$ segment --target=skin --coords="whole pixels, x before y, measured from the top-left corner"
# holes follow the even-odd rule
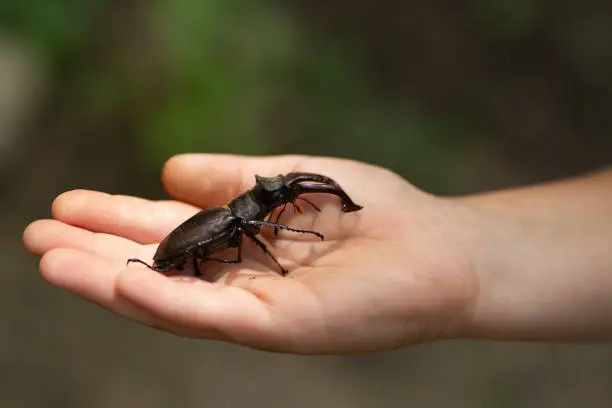
[[[176,201],[154,201],[82,190],[65,192],[52,203],[52,219],[35,221],[23,232],[26,249],[42,257],[39,268],[43,279],[134,321],[183,336],[228,341],[259,349],[305,354],[346,354],[392,349],[420,342],[456,338],[485,338],[539,340],[603,340],[612,338],[612,272],[611,232],[612,173],[608,172],[567,182],[467,197],[441,198],[422,192],[394,173],[378,167],[347,160],[301,156],[251,157],[220,155],[183,155],[172,158],[163,169],[163,181],[167,191]],[[150,260],[159,242],[178,224],[202,208],[223,204],[254,184],[254,174],[270,176],[295,171],[317,172],[334,178],[363,210],[348,214],[340,213],[337,198],[321,195],[307,196],[324,210],[319,214],[305,205],[303,216],[285,210],[282,222],[296,228],[314,229],[325,234],[324,243],[311,236],[282,232],[276,238],[268,228],[261,233],[271,251],[290,272],[285,279],[255,245],[245,240],[242,265],[203,265],[204,273],[215,271],[221,274],[214,283],[186,277],[168,277],[124,261],[133,257]]]

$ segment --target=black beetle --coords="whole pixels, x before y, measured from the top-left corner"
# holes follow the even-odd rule
[[[288,273],[269,251],[264,243],[257,238],[262,226],[272,226],[276,235],[279,229],[295,232],[313,234],[323,240],[324,236],[319,232],[293,228],[277,223],[287,204],[292,204],[301,212],[295,200],[302,200],[310,204],[316,211],[322,211],[315,204],[300,196],[307,193],[322,193],[335,195],[341,199],[343,212],[351,212],[360,210],[364,207],[355,204],[338,183],[328,177],[312,173],[295,172],[274,177],[255,176],[256,183],[253,188],[231,200],[226,206],[210,208],[199,212],[178,226],[161,242],[153,258],[153,266],[137,258],[128,259],[127,263],[134,262],[140,263],[157,272],[167,272],[173,269],[182,270],[187,262],[193,261],[196,276],[200,276],[198,261],[212,261],[226,263],[240,263],[243,234],[256,243],[278,266],[283,276]],[[210,256],[225,249],[237,247],[237,258],[232,260],[214,258]],[[266,217],[272,218],[273,211],[280,206],[284,206],[278,214],[275,222],[265,221]]]

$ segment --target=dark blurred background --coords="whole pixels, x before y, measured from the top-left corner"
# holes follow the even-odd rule
[[[19,235],[30,220],[48,216],[51,200],[64,190],[80,187],[161,199],[159,172],[164,161],[178,152],[227,152],[251,154],[305,153],[353,158],[390,167],[420,187],[438,194],[463,194],[568,176],[610,164],[612,149],[612,3],[607,0],[534,1],[526,0],[436,0],[428,1],[296,0],[280,2],[257,0],[112,1],[108,0],[4,0],[0,1],[0,251],[4,265],[0,292],[0,407],[238,407],[545,407],[612,407],[612,346],[453,342],[425,345],[367,357],[301,357],[269,354],[228,345],[181,339],[125,322],[72,295],[43,284],[37,272],[36,259],[24,252]]]

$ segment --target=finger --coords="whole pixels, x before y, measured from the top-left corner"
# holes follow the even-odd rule
[[[215,335],[253,345],[268,337],[271,330],[272,321],[265,304],[255,295],[238,287],[213,285],[198,280],[187,283],[167,278],[158,274],[152,274],[141,268],[130,268],[122,271],[117,280],[117,291],[124,298],[147,311],[175,325],[199,332],[201,337],[210,337]]]
[[[35,221],[26,228],[23,235],[24,244],[29,251],[35,254],[40,255],[57,248],[69,248],[91,253],[105,258],[109,260],[126,260],[133,257],[150,257],[154,250],[153,246],[147,247],[124,238],[109,234],[97,233],[77,227],[55,220],[44,219]]]
[[[191,335],[188,331],[173,325],[161,318],[150,313],[118,296],[115,289],[115,279],[121,266],[95,255],[72,249],[57,249],[49,252],[42,257],[39,268],[42,278],[54,285],[71,291],[82,297],[99,305],[119,315],[146,325],[183,335]]]
[[[198,209],[186,204],[170,201],[161,201],[157,202],[129,196],[112,195],[100,192],[84,190],[72,190],[62,194],[55,199],[52,205],[52,215],[57,220],[93,231],[117,235],[144,244],[155,243],[161,241],[163,237],[180,223],[195,213]]]
[[[165,165],[162,176],[164,186],[170,195],[178,200],[190,203],[202,208],[223,204],[253,186],[255,182],[254,175],[271,176],[296,171],[320,173],[333,178],[350,191],[350,195],[359,201],[364,202],[366,188],[380,187],[376,177],[372,177],[373,173],[388,172],[375,166],[343,159],[294,155],[259,157],[213,154],[187,154],[173,157]],[[393,180],[398,181],[400,177],[394,176]],[[395,188],[392,182],[389,188]]]
[[[255,181],[255,174],[267,176],[282,174],[295,170],[301,161],[306,160],[305,156],[252,157],[232,155],[210,154],[189,154],[175,156],[167,162],[164,168],[162,177],[164,185],[169,194],[180,201],[188,202],[203,208],[224,204],[237,195],[252,187]]]

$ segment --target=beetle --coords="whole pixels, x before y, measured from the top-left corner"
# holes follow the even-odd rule
[[[276,236],[279,230],[315,235],[323,241],[324,235],[316,231],[292,228],[277,222],[288,204],[292,204],[299,212],[303,212],[295,201],[301,200],[309,204],[317,211],[322,211],[318,206],[300,195],[308,193],[320,193],[336,195],[341,201],[343,212],[352,212],[362,210],[362,206],[355,204],[339,184],[329,177],[314,173],[295,172],[273,177],[266,177],[255,175],[255,187],[232,199],[226,206],[213,207],[199,212],[185,221],[168,234],[158,247],[153,257],[153,265],[136,258],[127,259],[127,264],[133,262],[142,264],[149,268],[158,272],[167,272],[174,269],[181,271],[188,262],[192,262],[197,277],[201,276],[199,262],[211,261],[225,263],[242,263],[242,249],[243,236],[247,237],[260,247],[278,266],[283,276],[288,273],[269,250],[265,244],[256,237],[264,226],[273,227]],[[211,256],[228,248],[237,248],[237,255],[235,259],[220,259]],[[274,222],[271,222],[274,210],[282,206]]]

